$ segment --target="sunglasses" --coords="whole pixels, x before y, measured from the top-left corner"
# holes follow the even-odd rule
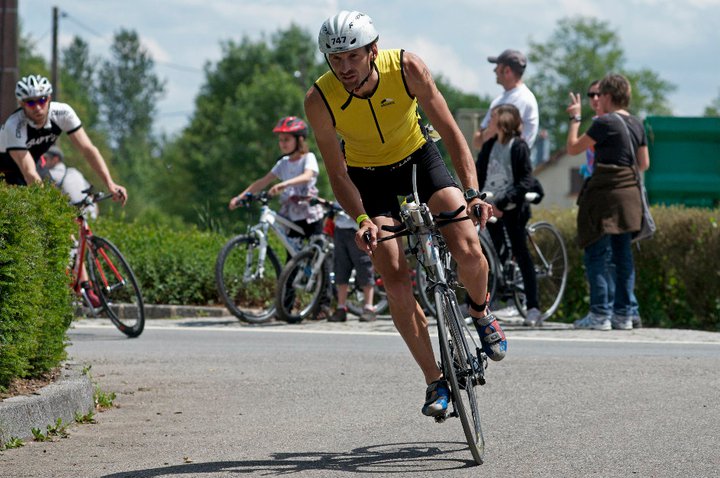
[[[40,98],[26,100],[25,99],[24,104],[29,107],[34,107],[37,105],[44,106],[48,100],[48,96],[38,97]]]
[[[601,94],[598,92],[588,92],[587,95],[588,98],[592,98],[599,97]]]

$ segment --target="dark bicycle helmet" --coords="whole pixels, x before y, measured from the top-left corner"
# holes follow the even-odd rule
[[[306,123],[301,119],[295,116],[289,116],[281,119],[273,129],[273,133],[286,133],[291,134],[297,137],[302,137],[306,138],[308,134],[308,128]]]

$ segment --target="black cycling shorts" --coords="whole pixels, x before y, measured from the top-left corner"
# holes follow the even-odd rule
[[[391,165],[368,168],[347,166],[348,174],[360,193],[365,211],[370,217],[385,216],[399,219],[400,204],[404,197],[413,193],[412,178],[413,164],[417,164],[417,183],[420,202],[427,203],[432,195],[437,191],[449,187],[459,187],[448,170],[436,145],[432,142],[428,142],[409,156],[398,162]]]
[[[20,169],[8,154],[3,157],[0,157],[0,181],[3,181],[9,184],[25,186],[26,184],[24,177]]]

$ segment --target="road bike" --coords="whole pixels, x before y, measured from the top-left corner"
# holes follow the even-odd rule
[[[275,299],[276,287],[282,267],[278,254],[269,242],[269,233],[273,233],[290,256],[294,256],[302,247],[302,239],[298,237],[290,237],[286,231],[293,231],[304,236],[302,228],[280,215],[268,205],[271,197],[266,191],[256,194],[246,194],[240,204],[247,207],[254,202],[261,203],[260,218],[257,224],[249,226],[246,233],[234,237],[225,244],[218,255],[215,266],[215,276],[218,292],[229,311],[239,319],[249,323],[258,324],[270,321],[276,314]]]
[[[93,234],[86,218],[86,209],[96,203],[112,197],[111,194],[100,192],[92,193],[92,187],[82,192],[86,195],[83,200],[75,204],[79,210],[76,220],[79,226],[77,248],[73,248],[74,262],[72,269],[72,289],[93,317],[103,312],[120,331],[132,338],[137,337],[143,332],[145,321],[145,314],[142,294],[130,265],[117,247],[107,239]],[[81,274],[83,265],[86,266],[91,289],[99,299],[100,304],[93,304],[86,289],[84,288]]]
[[[544,321],[556,312],[562,300],[567,283],[569,265],[566,247],[562,236],[555,226],[545,221],[541,221],[526,225],[527,247],[531,256],[536,276],[539,307],[541,314],[540,321]],[[499,250],[495,247],[487,229],[477,229],[482,249],[488,262],[489,272],[487,289],[494,305],[512,300],[520,315],[525,318],[527,314],[523,280],[520,268],[513,255],[510,240],[507,232],[503,227],[503,241]],[[431,298],[425,292],[425,287],[419,287],[420,303],[434,316],[435,310]],[[448,269],[452,282],[457,283],[456,266],[449,257]],[[465,289],[459,283],[456,292],[462,304],[466,295]],[[529,192],[524,199],[528,202],[536,201],[537,193]],[[421,286],[425,284],[425,275],[418,269],[418,280]],[[484,193],[489,200],[493,194]]]
[[[416,166],[413,166],[413,193],[400,208],[401,225],[395,226],[383,226],[382,229],[393,234],[377,240],[381,242],[407,236],[412,250],[425,272],[427,294],[433,297],[436,313],[441,370],[450,387],[451,406],[445,415],[435,418],[439,423],[450,417],[459,417],[471,453],[476,464],[483,464],[485,445],[477,399],[476,386],[485,384],[485,370],[488,364],[488,359],[468,328],[455,292],[457,285],[449,268],[451,262],[448,247],[439,230],[446,225],[459,221],[471,219],[467,216],[457,217],[467,208],[463,206],[454,211],[433,215],[426,204],[420,202],[417,194],[416,177]]]

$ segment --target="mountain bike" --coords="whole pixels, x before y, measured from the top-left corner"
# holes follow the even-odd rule
[[[143,332],[145,320],[143,298],[135,276],[129,264],[117,247],[108,240],[92,233],[86,217],[86,208],[98,202],[110,198],[111,194],[100,192],[94,193],[91,188],[83,191],[86,195],[83,200],[75,204],[79,210],[76,220],[79,226],[77,249],[74,249],[74,264],[72,268],[72,289],[93,317],[103,312],[120,331],[132,338],[137,337]],[[99,305],[92,303],[87,290],[83,287],[81,279],[82,265],[86,266],[92,289],[99,299]]]
[[[269,243],[269,232],[273,233],[290,256],[294,256],[302,247],[302,239],[290,237],[286,231],[291,230],[304,235],[302,228],[280,215],[268,206],[271,196],[264,191],[256,195],[246,195],[240,203],[247,208],[253,202],[261,203],[260,218],[257,224],[249,226],[246,233],[234,237],[225,244],[218,255],[215,266],[215,278],[218,291],[228,310],[240,320],[255,324],[265,323],[273,318],[276,312],[275,301],[276,287],[282,267],[278,254]]]
[[[457,218],[467,208],[463,205],[455,211],[443,212],[434,217],[427,205],[419,201],[416,184],[416,166],[413,170],[413,194],[401,207],[400,217],[402,223],[398,226],[383,226],[382,229],[393,234],[377,240],[382,242],[408,236],[411,249],[424,269],[427,282],[426,293],[432,296],[435,305],[441,369],[450,389],[452,409],[443,416],[435,418],[439,423],[450,417],[459,417],[473,458],[477,464],[482,464],[485,448],[475,386],[486,384],[484,373],[489,361],[470,331],[461,310],[455,291],[456,284],[451,282],[453,275],[448,268],[451,263],[449,250],[439,230],[450,223],[470,219],[466,216]]]
[[[289,323],[297,323],[315,314],[320,306],[324,294],[331,290],[334,283],[333,262],[334,243],[332,235],[334,227],[333,222],[335,214],[343,210],[339,205],[321,198],[311,198],[311,204],[321,204],[326,211],[323,234],[312,237],[306,246],[300,251],[286,264],[281,273],[276,294],[276,306],[278,318]],[[364,306],[364,295],[361,286],[356,283],[356,275],[353,269],[349,282],[348,296],[346,304],[349,311],[358,316],[362,314]],[[382,314],[388,306],[386,294],[380,278],[376,276],[374,286],[374,306],[376,314]]]
[[[562,300],[567,283],[569,265],[566,246],[561,234],[554,225],[544,221],[527,224],[525,229],[527,245],[533,263],[537,281],[538,302],[542,321],[552,316],[557,310]],[[488,282],[488,288],[494,301],[507,301],[512,299],[521,317],[527,317],[527,309],[525,301],[524,284],[520,268],[513,255],[511,244],[507,231],[503,228],[503,240],[499,248],[495,247],[487,229],[480,232],[480,238],[491,272]],[[537,193],[530,192],[525,195],[526,202],[533,202],[537,197]]]

